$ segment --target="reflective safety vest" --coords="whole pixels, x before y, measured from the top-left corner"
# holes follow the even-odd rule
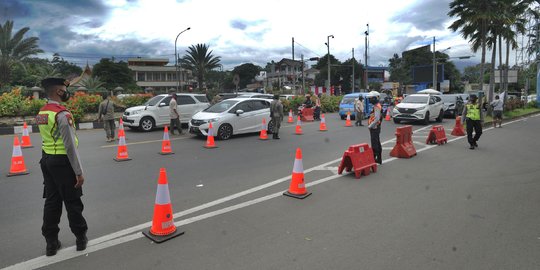
[[[58,113],[65,111],[67,112],[67,109],[63,106],[53,103],[49,103],[42,107],[35,119],[35,120],[39,127],[41,138],[42,136],[42,149],[46,154],[55,155],[63,155],[67,154],[62,138],[59,133],[57,119]],[[69,124],[73,127],[74,126],[71,114],[67,114]],[[78,147],[78,139],[75,135],[75,143]]]
[[[377,125],[380,125],[381,123],[382,113],[382,106],[378,102],[374,107],[371,113],[370,114],[368,121],[368,125],[369,125],[375,121],[377,120]],[[380,112],[380,116],[381,116],[379,119],[375,119],[375,110],[378,110]]]
[[[472,120],[481,120],[479,104],[467,104],[466,106],[467,110],[467,114],[466,117]]]

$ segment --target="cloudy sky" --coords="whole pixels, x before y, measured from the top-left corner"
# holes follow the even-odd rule
[[[370,27],[370,65],[388,65],[387,61],[394,53],[432,43],[433,36],[437,37],[437,49],[452,48],[445,52],[452,56],[473,55],[467,42],[457,34],[446,29],[453,19],[447,16],[449,0],[334,0],[330,1],[312,0],[93,0],[0,0],[0,21],[14,20],[16,29],[26,26],[31,27],[30,34],[40,38],[39,45],[46,53],[41,57],[49,57],[57,51],[67,60],[81,65],[97,63],[101,57],[114,57],[120,60],[138,56],[168,58],[174,63],[174,41],[179,32],[189,27],[178,39],[178,50],[180,57],[191,44],[207,43],[216,56],[221,56],[225,70],[243,63],[253,63],[264,67],[266,63],[292,57],[291,38],[295,38],[295,58],[323,56],[328,51],[325,44],[328,35],[334,35],[335,39],[330,39],[330,53],[342,61],[349,59],[354,47],[356,58],[364,62],[364,34],[368,22]],[[479,61],[479,52],[476,57],[456,65],[461,66]]]

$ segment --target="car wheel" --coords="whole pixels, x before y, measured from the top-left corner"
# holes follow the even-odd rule
[[[436,121],[440,123],[441,122],[443,121],[444,112],[445,111],[441,110],[436,120]]]
[[[399,119],[394,118],[393,120],[395,124],[400,124],[401,122],[401,120]]]
[[[231,125],[229,124],[224,124],[219,127],[217,134],[218,139],[223,140],[228,140],[233,134],[233,129]]]
[[[147,132],[152,130],[155,126],[155,122],[153,118],[149,117],[144,117],[140,120],[140,124],[139,126],[141,130]]]
[[[430,118],[429,112],[426,112],[423,122],[425,125],[429,124],[429,116]]]
[[[269,134],[273,134],[274,124],[275,123],[271,120],[270,120],[267,127],[267,133]]]

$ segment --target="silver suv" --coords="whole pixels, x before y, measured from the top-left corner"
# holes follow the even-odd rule
[[[402,102],[395,106],[393,110],[393,118],[395,123],[399,123],[402,121],[421,121],[425,124],[429,124],[429,120],[435,120],[438,122],[442,122],[444,114],[443,103],[440,95],[422,94],[412,94],[405,97]]]
[[[122,118],[124,125],[133,129],[138,128],[144,131],[150,131],[157,127],[162,127],[170,123],[170,116],[169,104],[171,99],[171,95],[165,94],[161,94],[152,98],[142,105],[128,108],[125,111]],[[180,114],[180,119],[182,123],[188,123],[193,115],[209,107],[209,103],[207,97],[203,94],[199,94],[177,93],[178,110]]]

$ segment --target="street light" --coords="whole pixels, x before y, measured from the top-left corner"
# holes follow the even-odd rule
[[[327,37],[327,41],[326,46],[327,44],[328,55],[327,59],[328,69],[327,79],[328,79],[327,91],[330,91],[331,84],[330,81],[330,58],[329,43],[329,39],[330,37],[334,38],[334,36],[332,35],[328,35]]]
[[[177,40],[180,35],[184,32],[190,30],[190,27],[187,27],[186,29],[180,32],[177,36],[175,40],[175,70],[177,82],[176,89],[177,93],[179,90],[180,79],[179,76],[178,62],[177,47]]]

